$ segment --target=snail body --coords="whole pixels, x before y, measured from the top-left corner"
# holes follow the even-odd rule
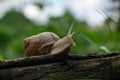
[[[69,30],[67,35],[64,37],[60,39],[55,33],[49,32],[44,32],[37,35],[32,36],[25,39],[24,41],[24,45],[26,53],[26,56],[31,56],[44,55],[48,54],[52,55],[61,54],[65,55],[69,53],[70,49],[70,48],[72,45],[76,45],[75,44],[72,38],[71,38],[74,33],[70,34],[72,29],[73,23]]]
[[[68,54],[69,52],[70,47],[73,45],[75,45],[74,41],[72,40],[71,35],[68,35],[64,37],[65,38],[60,39],[54,43],[52,47],[51,54]],[[69,51],[66,51],[67,50]]]

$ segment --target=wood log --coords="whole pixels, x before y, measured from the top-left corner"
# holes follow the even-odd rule
[[[120,53],[118,52],[114,53],[97,54],[93,54],[84,56],[76,55],[51,55],[37,56],[21,58],[13,60],[10,60],[0,61],[0,80],[120,80]]]

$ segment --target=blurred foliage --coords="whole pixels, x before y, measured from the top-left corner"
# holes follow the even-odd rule
[[[41,32],[48,31],[56,33],[60,38],[64,37],[67,33],[69,28],[71,25],[73,20],[74,20],[72,15],[68,12],[62,17],[52,18],[50,18],[50,22],[46,25],[45,26],[41,25],[36,25],[31,21],[25,18],[20,12],[10,11],[10,12],[6,14],[6,16],[2,19],[0,21],[0,60],[9,59],[13,59],[21,57],[25,57],[24,42],[24,40],[26,37],[41,33]],[[76,19],[75,25],[74,23],[73,31],[76,32],[73,38],[76,43],[76,46],[72,47],[71,50],[71,54],[78,54],[82,55],[83,54],[95,52],[118,51],[120,50],[120,36],[119,38],[120,32],[114,31],[109,27],[111,26],[108,27],[108,25],[104,25],[104,27],[92,28],[84,22],[78,21]],[[108,23],[112,21],[107,21],[107,24],[110,24]],[[109,30],[111,29],[111,31]]]
[[[114,26],[116,26],[116,30],[119,31],[120,31],[120,0],[111,0],[114,6],[109,10],[113,12],[113,16],[115,12],[116,13],[118,14],[117,18],[118,16],[118,20],[116,25]]]

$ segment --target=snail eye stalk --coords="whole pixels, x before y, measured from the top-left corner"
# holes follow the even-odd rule
[[[71,26],[70,27],[68,31],[68,34],[66,35],[70,35],[74,24],[76,22],[74,21],[73,21]]]

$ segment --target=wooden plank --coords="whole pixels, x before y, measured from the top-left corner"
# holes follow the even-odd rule
[[[95,54],[85,56],[71,55],[67,56],[57,55],[53,55],[37,56],[24,58],[7,61],[1,61],[0,64],[0,80],[75,80],[90,79],[94,80],[92,79],[113,80],[120,80],[120,54],[119,52],[117,53],[112,53],[97,55],[93,55]]]

